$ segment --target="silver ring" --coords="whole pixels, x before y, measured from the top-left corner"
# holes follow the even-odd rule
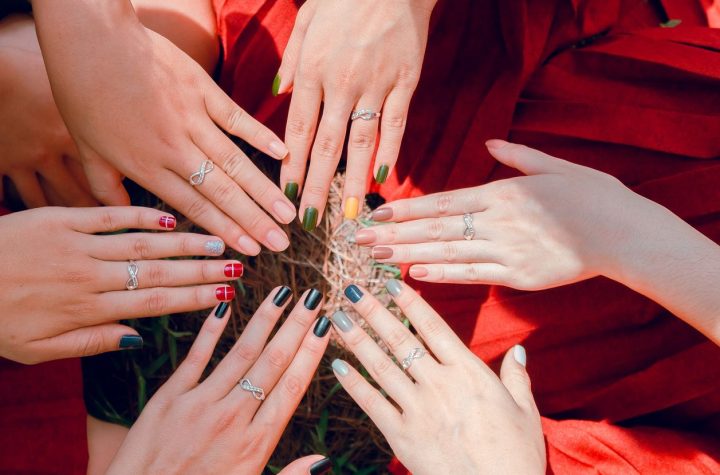
[[[249,379],[246,378],[241,380],[239,384],[241,388],[246,391],[251,392],[253,396],[256,400],[263,401],[265,398],[265,394],[263,389],[252,384]]]
[[[468,213],[463,215],[463,219],[465,224],[465,230],[463,234],[465,240],[472,240],[475,235],[475,230],[473,224],[473,219],[472,214]]]
[[[206,175],[211,172],[214,168],[214,163],[209,160],[205,160],[201,165],[199,171],[195,173],[190,176],[189,181],[192,186],[197,186],[203,183]]]
[[[411,367],[414,360],[421,358],[426,355],[426,351],[422,348],[413,348],[409,353],[407,357],[402,360],[401,365],[402,369],[405,370],[409,369]]]
[[[139,267],[134,260],[129,260],[127,267],[129,278],[126,283],[126,290],[134,290],[138,288],[139,284],[137,276],[138,276]]]
[[[361,109],[352,112],[351,117],[351,121],[358,119],[366,120],[367,121],[379,118],[382,114],[379,112],[375,112],[371,110],[367,109]]]

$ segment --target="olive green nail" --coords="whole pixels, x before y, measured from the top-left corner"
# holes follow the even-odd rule
[[[386,180],[388,176],[389,173],[389,169],[388,165],[381,165],[378,170],[376,175],[375,180],[378,184],[383,184]]]
[[[278,94],[281,82],[281,78],[279,74],[277,74],[274,79],[273,81],[272,88],[272,92],[273,96],[277,96]]]
[[[302,225],[304,230],[310,232],[316,228],[318,216],[318,210],[313,207],[309,207],[305,209],[304,214]]]
[[[298,184],[294,182],[288,182],[285,187],[284,192],[285,195],[290,201],[295,202],[297,198],[299,189]]]

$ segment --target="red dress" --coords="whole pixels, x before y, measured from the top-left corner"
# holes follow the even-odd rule
[[[381,192],[390,200],[476,185],[517,174],[493,161],[483,145],[488,138],[506,138],[612,174],[639,193],[666,206],[714,240],[720,243],[720,30],[709,28],[709,21],[718,21],[719,6],[708,0],[665,1],[625,0],[441,0],[434,14],[422,78],[414,98],[398,165]],[[600,278],[542,292],[523,292],[501,287],[426,284],[412,282],[480,357],[496,367],[501,355],[516,342],[527,347],[534,393],[543,416],[550,471],[561,473],[595,472],[610,473],[720,473],[720,349],[655,303],[610,280]],[[269,91],[294,20],[296,1],[215,0],[224,52],[221,84],[241,106],[282,134],[287,113],[288,97],[272,98]],[[675,29],[658,27],[666,19],[683,20]]]

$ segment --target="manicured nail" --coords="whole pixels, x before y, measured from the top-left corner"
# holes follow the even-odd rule
[[[358,214],[359,204],[358,198],[352,197],[346,199],[344,210],[344,215],[345,219],[353,219],[357,218]]]
[[[143,338],[138,335],[125,335],[120,338],[119,344],[119,349],[139,349],[143,347]]]
[[[274,229],[268,232],[266,236],[267,241],[271,249],[277,251],[282,251],[286,249],[289,245],[289,240],[287,236],[282,232],[278,230]]]
[[[302,226],[305,231],[311,232],[315,229],[317,224],[318,212],[316,208],[312,207],[305,208]]]
[[[353,326],[353,322],[344,312],[340,311],[336,311],[332,316],[332,321],[338,328],[344,332],[347,332],[351,330]]]
[[[258,243],[248,236],[244,235],[238,239],[238,246],[242,252],[248,255],[256,255],[260,253],[261,249]]]
[[[397,297],[400,293],[402,291],[402,287],[401,282],[395,279],[391,279],[386,282],[385,286],[387,290],[393,297]]]
[[[225,315],[226,314],[229,307],[229,303],[227,302],[223,302],[218,305],[218,306],[214,314],[216,318],[222,319]]]
[[[362,297],[363,293],[356,285],[352,284],[347,287],[344,292],[345,296],[353,303],[357,303]]]
[[[526,366],[527,357],[525,348],[521,345],[515,345],[513,351],[514,360],[523,366]]]
[[[392,219],[393,215],[393,208],[383,207],[375,210],[371,215],[371,219],[374,221],[386,221]]]
[[[310,468],[310,475],[326,475],[331,470],[332,466],[332,461],[328,458],[324,458],[312,464]]]
[[[427,268],[420,266],[412,266],[409,271],[410,276],[414,278],[422,278],[426,277],[429,273],[427,269]]]
[[[389,259],[393,256],[393,252],[392,248],[379,246],[372,249],[372,257],[375,259]]]
[[[174,229],[176,226],[176,218],[172,216],[163,216],[159,218],[159,226],[165,229]]]
[[[296,213],[296,209],[290,204],[283,200],[277,200],[273,205],[273,210],[278,217],[281,222],[286,224],[291,222],[295,219]]]
[[[223,254],[225,246],[223,241],[214,240],[206,242],[204,247],[207,253],[214,255],[219,255]]]
[[[227,264],[224,268],[224,275],[229,278],[238,278],[242,276],[244,271],[243,264],[239,263],[233,263]]]
[[[229,301],[233,299],[235,295],[235,289],[230,286],[225,286],[216,288],[215,295],[218,301]]]
[[[291,201],[294,202],[297,200],[299,188],[298,184],[294,182],[288,182],[285,186],[284,193],[287,198]]]
[[[327,333],[330,327],[331,323],[329,319],[326,316],[322,316],[317,322],[313,330],[314,335],[320,338],[324,337]]]
[[[375,232],[369,229],[363,229],[355,232],[355,243],[362,245],[370,244],[375,241],[377,237]]]
[[[383,184],[386,180],[388,176],[389,172],[389,168],[388,165],[381,165],[378,169],[375,179],[375,181],[379,184]]]
[[[274,158],[281,160],[287,156],[288,152],[286,145],[282,142],[278,140],[273,140],[268,144],[268,148]]]
[[[292,294],[291,288],[284,286],[279,289],[277,293],[273,299],[273,304],[277,307],[282,307],[288,300]]]
[[[349,372],[349,370],[348,366],[344,361],[337,359],[335,359],[332,363],[332,368],[338,375],[343,376],[347,376]]]
[[[304,305],[306,309],[311,310],[315,310],[319,304],[323,296],[321,292],[315,289],[311,289],[311,290],[306,297],[304,301]]]
[[[485,144],[487,148],[492,149],[498,149],[503,148],[506,144],[507,146],[508,142],[502,140],[496,139],[487,140]]]
[[[278,94],[281,82],[281,78],[279,74],[276,74],[276,75],[273,81],[272,88],[272,93],[275,98]]]

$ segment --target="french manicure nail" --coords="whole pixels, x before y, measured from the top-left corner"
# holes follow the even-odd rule
[[[363,229],[355,232],[355,243],[362,245],[370,244],[375,241],[377,237],[375,232],[369,229]]]
[[[358,198],[354,197],[350,197],[346,199],[344,209],[344,215],[345,219],[349,219],[351,220],[357,218],[359,206],[359,202]]]
[[[344,312],[340,311],[336,311],[332,316],[332,321],[338,328],[344,332],[347,332],[351,330],[353,326],[353,322]]]
[[[357,303],[362,297],[363,293],[356,285],[352,284],[347,287],[344,292],[345,296],[353,303]]]
[[[248,255],[256,255],[260,253],[261,249],[259,245],[253,239],[248,236],[244,235],[238,239],[238,246],[242,252]]]
[[[214,255],[219,255],[223,254],[225,246],[223,241],[215,240],[206,242],[204,247],[207,253]]]
[[[309,207],[305,209],[302,224],[303,229],[308,232],[312,232],[316,228],[318,216],[318,210],[313,207]]]
[[[315,289],[311,289],[311,290],[306,297],[304,301],[304,305],[306,309],[311,310],[315,310],[319,304],[323,296],[321,292]]]
[[[285,186],[284,192],[285,196],[291,201],[294,202],[296,201],[298,196],[299,188],[298,184],[294,182],[288,182]]]
[[[235,295],[235,289],[231,286],[224,286],[216,288],[215,293],[217,300],[222,301],[229,301],[233,299]]]
[[[238,278],[242,276],[244,271],[243,264],[239,263],[233,263],[225,265],[224,270],[224,275],[229,278]]]
[[[388,165],[381,165],[378,169],[375,179],[375,181],[379,184],[383,184],[386,180],[388,176],[389,172],[389,168]]]
[[[281,78],[279,74],[276,74],[276,75],[273,81],[272,88],[272,93],[275,98],[278,94],[281,82]]]
[[[277,307],[281,307],[287,302],[290,297],[292,293],[291,288],[284,286],[279,289],[277,293],[273,299],[273,304]]]
[[[397,297],[401,292],[402,291],[402,287],[401,282],[395,279],[391,279],[386,282],[385,286],[387,290],[393,297]]]
[[[286,235],[282,232],[276,229],[272,229],[267,233],[266,238],[270,248],[276,251],[281,251],[285,249],[289,246],[289,240]]]
[[[324,337],[327,333],[330,327],[331,321],[325,316],[323,316],[319,319],[318,319],[313,330],[314,335],[320,338]]]
[[[288,149],[284,143],[278,140],[273,140],[268,144],[268,148],[274,157],[278,159],[282,159],[286,157],[288,153]]]
[[[310,467],[310,475],[324,475],[328,474],[332,467],[332,462],[329,458],[325,458],[313,463]]]
[[[165,229],[174,229],[176,226],[176,218],[172,216],[163,216],[159,218],[159,226]]]
[[[280,221],[286,224],[291,222],[295,218],[296,214],[295,208],[283,200],[277,200],[273,205],[273,210],[278,217],[279,217]]]
[[[429,273],[427,269],[427,268],[420,266],[412,266],[409,271],[410,276],[414,278],[422,278],[426,277]]]
[[[526,365],[527,357],[525,348],[521,345],[515,345],[513,351],[513,355],[515,360],[520,364],[525,367]]]
[[[348,366],[344,361],[337,359],[335,359],[332,363],[332,368],[335,372],[336,373],[341,376],[347,376],[349,372],[349,370]]]
[[[220,319],[222,319],[225,315],[229,307],[229,303],[227,302],[221,302],[218,306],[214,314],[214,316]]]
[[[125,335],[120,338],[119,344],[119,348],[128,350],[131,349],[139,349],[143,347],[143,338],[138,335]]]
[[[382,207],[375,210],[371,215],[371,220],[380,222],[390,220],[393,216],[393,212],[392,208],[386,207]]]
[[[386,247],[381,247],[379,246],[372,249],[372,257],[375,259],[389,259],[393,256],[393,252],[392,248]]]

